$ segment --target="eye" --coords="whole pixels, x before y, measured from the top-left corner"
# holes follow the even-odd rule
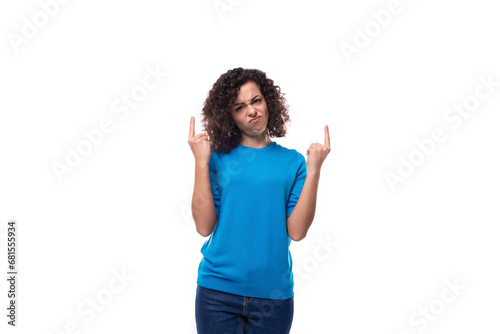
[[[241,106],[237,108],[236,107],[235,111],[239,111],[242,107]]]
[[[254,103],[260,102],[261,100],[262,99],[258,99],[254,100]]]

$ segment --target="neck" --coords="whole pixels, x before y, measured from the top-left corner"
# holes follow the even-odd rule
[[[239,142],[243,145],[248,147],[257,148],[262,148],[267,146],[271,144],[272,142],[268,135],[264,135],[266,136],[257,137],[253,137],[243,136],[241,141]]]

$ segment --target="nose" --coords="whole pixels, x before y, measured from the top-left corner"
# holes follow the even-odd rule
[[[256,113],[256,109],[253,105],[249,104],[251,105],[248,105],[248,115],[251,117],[255,117]]]

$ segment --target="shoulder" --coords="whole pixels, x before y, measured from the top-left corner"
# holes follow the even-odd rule
[[[282,153],[290,156],[300,161],[305,159],[304,158],[304,157],[302,153],[301,153],[297,150],[293,148],[288,148],[279,144],[276,144],[276,146],[281,153],[282,151]]]
[[[229,153],[224,153],[219,150],[211,151],[211,154],[209,164],[213,169],[217,166],[222,166],[219,164],[223,164],[223,163],[228,161],[229,160],[236,160],[240,159],[239,155],[235,153],[235,149],[232,149]],[[213,145],[212,148],[213,150]]]
[[[306,169],[306,164],[307,166],[306,160],[302,153],[300,153],[297,149],[284,147],[284,146],[277,144],[278,151],[277,149],[277,151],[281,156],[278,158],[282,161],[287,161],[290,169],[291,168],[297,170],[302,170]]]

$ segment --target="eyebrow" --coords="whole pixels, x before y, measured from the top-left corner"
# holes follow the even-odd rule
[[[237,103],[233,104],[233,106],[245,104],[244,102],[239,102],[241,103]],[[252,101],[261,95],[256,95],[250,100]]]

